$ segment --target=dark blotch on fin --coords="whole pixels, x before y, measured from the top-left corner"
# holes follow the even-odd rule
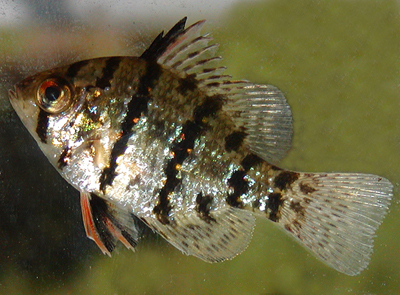
[[[299,173],[295,172],[287,171],[283,171],[275,177],[274,182],[275,186],[279,188],[280,190],[284,190],[288,188],[291,184],[299,178]]]
[[[213,198],[212,196],[208,195],[207,195],[203,197],[201,192],[199,193],[196,198],[196,210],[201,218],[208,223],[217,221],[211,216],[210,215],[211,205]]]
[[[290,205],[290,209],[291,209],[299,216],[304,216],[305,214],[305,209],[299,202],[291,201]]]
[[[46,143],[47,141],[47,131],[49,119],[49,114],[43,110],[41,108],[38,115],[38,116],[36,132],[38,135],[41,141],[41,142]]]
[[[184,17],[164,36],[164,32],[162,32],[157,36],[149,47],[143,53],[140,57],[141,58],[148,61],[155,61],[163,54],[170,44],[172,44],[177,38],[180,35],[184,32],[187,18],[188,17]]]
[[[271,170],[276,171],[283,171],[283,169],[278,167],[274,165],[271,165]]]
[[[244,140],[247,135],[245,132],[241,131],[236,131],[230,134],[231,135],[226,136],[225,141],[225,148],[227,152],[236,151],[240,150],[239,149],[242,145]]]
[[[301,192],[305,193],[303,194],[308,194],[312,193],[316,191],[316,189],[307,184],[301,183],[300,183],[299,187]]]
[[[268,195],[268,203],[267,205],[269,210],[269,219],[272,221],[277,222],[279,219],[279,210],[283,203],[282,195],[279,193],[272,193]]]

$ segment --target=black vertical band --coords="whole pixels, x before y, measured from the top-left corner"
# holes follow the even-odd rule
[[[122,59],[121,57],[110,57],[106,62],[106,64],[102,72],[102,76],[96,80],[96,87],[103,89],[111,86],[111,80],[113,79],[115,71],[117,70]]]
[[[36,132],[38,135],[41,141],[41,142],[46,143],[47,141],[47,132],[49,120],[49,114],[43,110],[41,108],[38,115],[37,123]]]
[[[184,123],[180,136],[181,141],[173,144],[171,151],[174,156],[168,161],[167,166],[164,172],[166,173],[167,179],[159,194],[159,201],[153,210],[160,222],[164,224],[168,224],[169,220],[168,216],[170,211],[172,208],[169,201],[168,195],[174,191],[179,184],[181,180],[177,177],[180,167],[190,154],[191,150],[193,150],[195,145],[195,141],[201,136],[208,127],[203,118],[213,117],[222,108],[223,102],[220,96],[212,96],[206,98],[203,103],[195,108],[193,112],[193,120],[189,120]]]
[[[160,76],[162,71],[160,66],[154,62],[147,62],[145,74],[140,79],[137,91],[133,96],[127,106],[127,112],[125,117],[121,124],[121,129],[122,133],[120,138],[115,143],[111,152],[109,166],[104,169],[100,177],[100,190],[105,191],[107,185],[111,185],[116,176],[117,158],[125,153],[129,139],[132,134],[132,129],[139,120],[141,116],[147,114],[148,108],[148,103],[150,99],[149,91],[154,85]]]
[[[249,189],[249,185],[247,180],[244,178],[249,170],[257,165],[259,165],[264,161],[259,157],[253,153],[249,153],[241,162],[242,169],[239,169],[234,172],[228,181],[228,185],[233,188],[233,192],[229,194],[226,199],[227,203],[232,206],[241,208],[243,206],[242,202],[240,198],[242,195],[247,193]]]

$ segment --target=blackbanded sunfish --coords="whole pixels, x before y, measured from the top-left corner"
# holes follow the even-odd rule
[[[15,89],[9,91],[11,104],[44,153],[60,174],[80,192],[83,218],[87,236],[94,240],[103,252],[110,255],[118,240],[129,248],[135,248],[141,233],[137,224],[141,221],[187,255],[193,255],[209,262],[217,262],[232,258],[246,248],[251,238],[256,216],[262,216],[275,223],[328,265],[348,275],[356,275],[367,266],[372,252],[374,235],[388,209],[392,195],[392,184],[386,179],[376,175],[353,173],[307,173],[284,170],[276,166],[290,148],[293,129],[291,110],[282,92],[276,86],[255,84],[242,80],[235,80],[223,73],[226,68],[219,66],[220,57],[215,55],[217,46],[211,42],[211,36],[199,33],[204,21],[200,21],[185,29],[185,17],[166,34],[160,33],[140,57],[115,56],[85,60],[34,75],[16,84]]]

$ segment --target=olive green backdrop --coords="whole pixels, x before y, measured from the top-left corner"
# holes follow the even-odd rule
[[[237,78],[276,85],[285,93],[293,112],[295,132],[292,149],[280,166],[299,171],[322,172],[360,172],[378,174],[391,180],[395,186],[395,196],[389,213],[377,233],[374,252],[369,268],[356,277],[348,277],[327,267],[313,257],[288,236],[266,220],[258,220],[253,240],[247,250],[233,260],[218,264],[208,264],[192,257],[185,256],[160,238],[147,234],[134,254],[120,246],[111,259],[102,255],[92,242],[86,240],[80,220],[77,194],[69,196],[71,189],[62,191],[62,198],[70,198],[64,210],[50,208],[42,214],[63,215],[62,224],[72,221],[73,225],[67,227],[78,229],[67,234],[60,227],[48,229],[48,243],[42,242],[42,259],[52,262],[51,267],[39,266],[29,268],[16,262],[28,247],[39,247],[36,243],[9,235],[8,246],[15,250],[20,240],[24,240],[24,247],[14,252],[6,247],[14,257],[1,260],[0,292],[59,294],[380,294],[400,294],[400,217],[399,213],[400,153],[400,63],[400,4],[396,1],[343,1],[283,0],[277,1],[242,2],[223,12],[221,19],[207,23],[205,30],[210,31],[220,45],[220,53],[230,74]],[[11,32],[3,32],[2,39],[6,56],[18,56],[19,52],[13,45],[20,38],[26,38],[27,27]],[[56,262],[57,255],[46,258],[53,239],[73,240],[72,245],[65,248],[59,245],[59,255],[66,258],[60,262]],[[4,118],[8,118],[7,132],[13,133],[13,128],[23,131],[9,108],[5,107]],[[113,40],[106,42],[94,38],[93,42],[106,54],[113,54]],[[12,67],[18,73],[24,70],[18,63],[18,58],[11,58],[15,62],[4,61],[9,71],[2,70],[5,78]],[[48,203],[33,197],[32,192],[19,195],[21,202]],[[169,28],[153,25],[148,37],[143,33],[138,39],[149,40],[160,30]],[[30,222],[40,223],[44,215],[34,213]],[[6,183],[11,167],[0,175],[0,182]],[[5,133],[0,139],[2,148],[10,145]],[[6,204],[15,196],[2,194],[1,201]],[[59,55],[72,61],[75,57],[67,52]],[[42,175],[57,173],[50,167]],[[29,145],[34,144],[27,134],[23,134]],[[42,227],[52,227],[51,222],[43,222]],[[60,179],[56,186],[66,186]],[[198,20],[189,17],[190,24]],[[46,161],[38,153],[39,161]],[[24,225],[20,225],[19,231],[24,231]],[[141,51],[142,44],[134,50]],[[13,224],[8,222],[11,232]],[[2,104],[8,104],[5,97]],[[44,62],[38,68],[46,66]]]

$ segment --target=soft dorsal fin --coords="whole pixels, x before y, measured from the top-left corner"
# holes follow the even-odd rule
[[[283,158],[291,147],[291,143],[293,131],[292,116],[290,108],[282,92],[274,86],[270,85],[259,85],[246,82],[239,82],[235,83],[228,83],[222,88],[229,98],[228,103],[224,106],[224,110],[231,114],[236,125],[244,128],[244,132],[246,133],[245,142],[249,147],[252,152],[270,163],[276,164]]]
[[[231,259],[243,251],[244,251],[251,239],[253,230],[255,223],[255,219],[252,212],[234,208],[226,208],[210,213],[211,219],[205,220],[195,213],[183,214],[181,213],[174,215],[173,220],[170,224],[162,224],[156,217],[145,217],[141,219],[151,228],[164,237],[167,241],[187,255],[193,255],[207,262],[218,262]]]
[[[239,129],[243,129],[246,134],[244,143],[249,147],[251,151],[268,162],[275,164],[282,159],[290,148],[293,130],[291,110],[282,92],[277,88],[271,85],[260,85],[252,84],[246,81],[233,81],[230,76],[222,74],[226,68],[219,66],[220,57],[216,56],[217,44],[208,45],[212,39],[209,35],[202,35],[200,31],[205,21],[199,21],[184,30],[184,18],[174,26],[164,37],[160,34],[149,48],[143,55],[151,55],[156,58],[158,63],[171,70],[183,78],[190,76],[197,81],[198,87],[209,95],[217,94],[227,97],[227,102],[223,109],[229,114]]]

